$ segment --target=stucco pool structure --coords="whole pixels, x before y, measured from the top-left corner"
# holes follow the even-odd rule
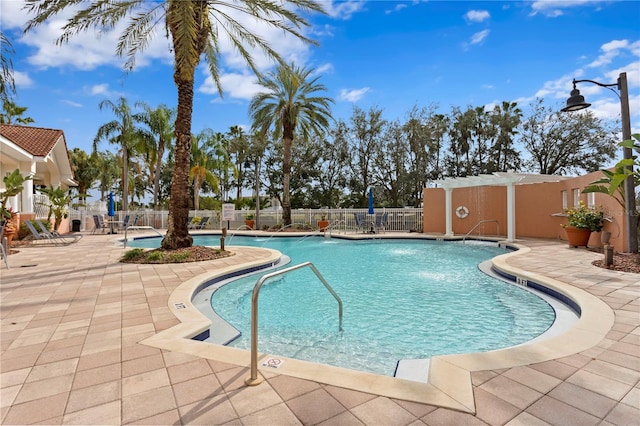
[[[587,250],[571,249],[565,243],[547,240],[518,241],[522,249],[493,261],[495,266],[519,278],[545,283],[568,296],[580,306],[581,319],[565,333],[547,341],[491,353],[436,357],[429,383],[406,383],[402,380],[353,377],[340,371],[336,380],[312,365],[288,361],[279,369],[259,369],[266,380],[256,387],[243,384],[248,374],[248,352],[230,347],[212,354],[210,345],[184,338],[205,327],[201,314],[189,306],[190,295],[204,278],[268,261],[273,253],[267,249],[234,247],[235,255],[221,260],[188,264],[142,265],[118,263],[123,250],[112,235],[87,235],[76,244],[62,247],[27,247],[8,257],[11,269],[0,269],[1,313],[1,412],[3,424],[125,424],[130,423],[175,424],[559,424],[635,424],[640,416],[640,276],[592,267],[591,261],[603,256]]]

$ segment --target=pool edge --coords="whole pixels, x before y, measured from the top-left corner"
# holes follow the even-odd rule
[[[529,280],[566,296],[580,307],[581,315],[577,322],[561,335],[542,341],[494,351],[469,354],[436,356],[431,359],[428,383],[421,383],[276,356],[285,361],[279,369],[261,368],[260,372],[266,377],[280,374],[394,398],[439,406],[469,413],[475,413],[475,404],[470,373],[477,371],[516,367],[545,361],[573,354],[593,347],[604,338],[613,325],[614,317],[613,311],[602,301],[583,290],[542,275],[511,266],[506,262],[510,257],[527,255],[531,249],[523,245],[510,243],[517,251],[501,255],[492,259],[493,267],[518,279]],[[195,341],[190,338],[210,328],[210,321],[190,303],[196,290],[205,282],[226,274],[276,261],[281,254],[275,250],[265,249],[272,252],[268,258],[242,264],[194,277],[180,285],[169,297],[169,308],[181,323],[139,342],[146,345],[237,365],[248,369],[250,362],[250,351]]]

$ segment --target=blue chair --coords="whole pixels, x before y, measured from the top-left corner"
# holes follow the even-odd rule
[[[367,225],[364,213],[354,213],[355,223],[358,231],[366,232],[367,230]]]
[[[385,232],[386,230],[387,223],[388,219],[388,212],[385,212],[381,214],[377,213],[375,217],[375,226],[376,232]]]

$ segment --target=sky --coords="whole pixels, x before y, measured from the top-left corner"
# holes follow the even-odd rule
[[[323,94],[333,99],[332,117],[349,121],[355,106],[363,109],[380,108],[387,120],[404,120],[412,107],[436,106],[445,114],[453,107],[482,106],[490,107],[503,101],[516,101],[524,111],[537,98],[543,98],[547,106],[561,108],[571,92],[571,79],[588,79],[607,84],[616,83],[619,74],[626,71],[629,85],[632,131],[640,133],[640,1],[539,0],[535,1],[430,1],[327,0],[321,2],[328,14],[308,16],[311,26],[303,31],[320,45],[308,45],[270,29],[251,24],[287,61],[311,69],[328,91]],[[12,59],[17,90],[16,105],[29,107],[26,114],[36,120],[34,126],[64,130],[69,150],[78,147],[90,153],[98,127],[115,118],[108,110],[99,111],[99,102],[124,96],[132,106],[141,100],[154,107],[160,104],[176,107],[177,91],[172,79],[172,58],[162,25],[145,51],[136,58],[136,67],[130,72],[122,71],[126,59],[115,55],[115,44],[124,25],[99,35],[93,29],[60,46],[54,44],[68,15],[55,18],[24,35],[23,27],[30,18],[20,0],[0,0],[0,26],[16,50]],[[205,67],[201,65],[196,72],[192,133],[197,133],[206,128],[226,133],[235,124],[249,129],[248,104],[261,87],[241,59],[223,40],[220,73],[225,97],[220,97]],[[619,121],[620,105],[618,97],[609,90],[590,83],[577,84],[597,117]],[[273,71],[275,65],[256,51],[256,63],[261,72]],[[103,141],[99,145],[100,150],[117,150]]]

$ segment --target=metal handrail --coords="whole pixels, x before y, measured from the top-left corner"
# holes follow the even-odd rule
[[[161,237],[163,237],[163,234],[155,228],[151,226],[146,226],[130,225],[132,226],[125,227],[124,242],[124,248],[128,247],[127,246],[127,240],[128,242],[127,234],[129,229],[134,229],[138,230],[143,229],[151,230],[158,234]]]
[[[495,222],[497,225],[497,235],[500,235],[500,228],[499,221],[497,220],[481,220],[463,237],[462,241],[464,242],[469,235],[479,226],[484,223],[491,222]]]
[[[263,379],[258,376],[257,357],[258,359],[258,298],[260,290],[265,281],[271,278],[305,267],[309,266],[325,287],[338,302],[339,310],[339,331],[343,331],[342,325],[343,309],[343,305],[341,299],[324,278],[312,262],[305,262],[294,266],[270,273],[266,274],[259,279],[254,287],[252,295],[251,320],[251,375],[245,380],[245,384],[252,386],[260,384]]]

